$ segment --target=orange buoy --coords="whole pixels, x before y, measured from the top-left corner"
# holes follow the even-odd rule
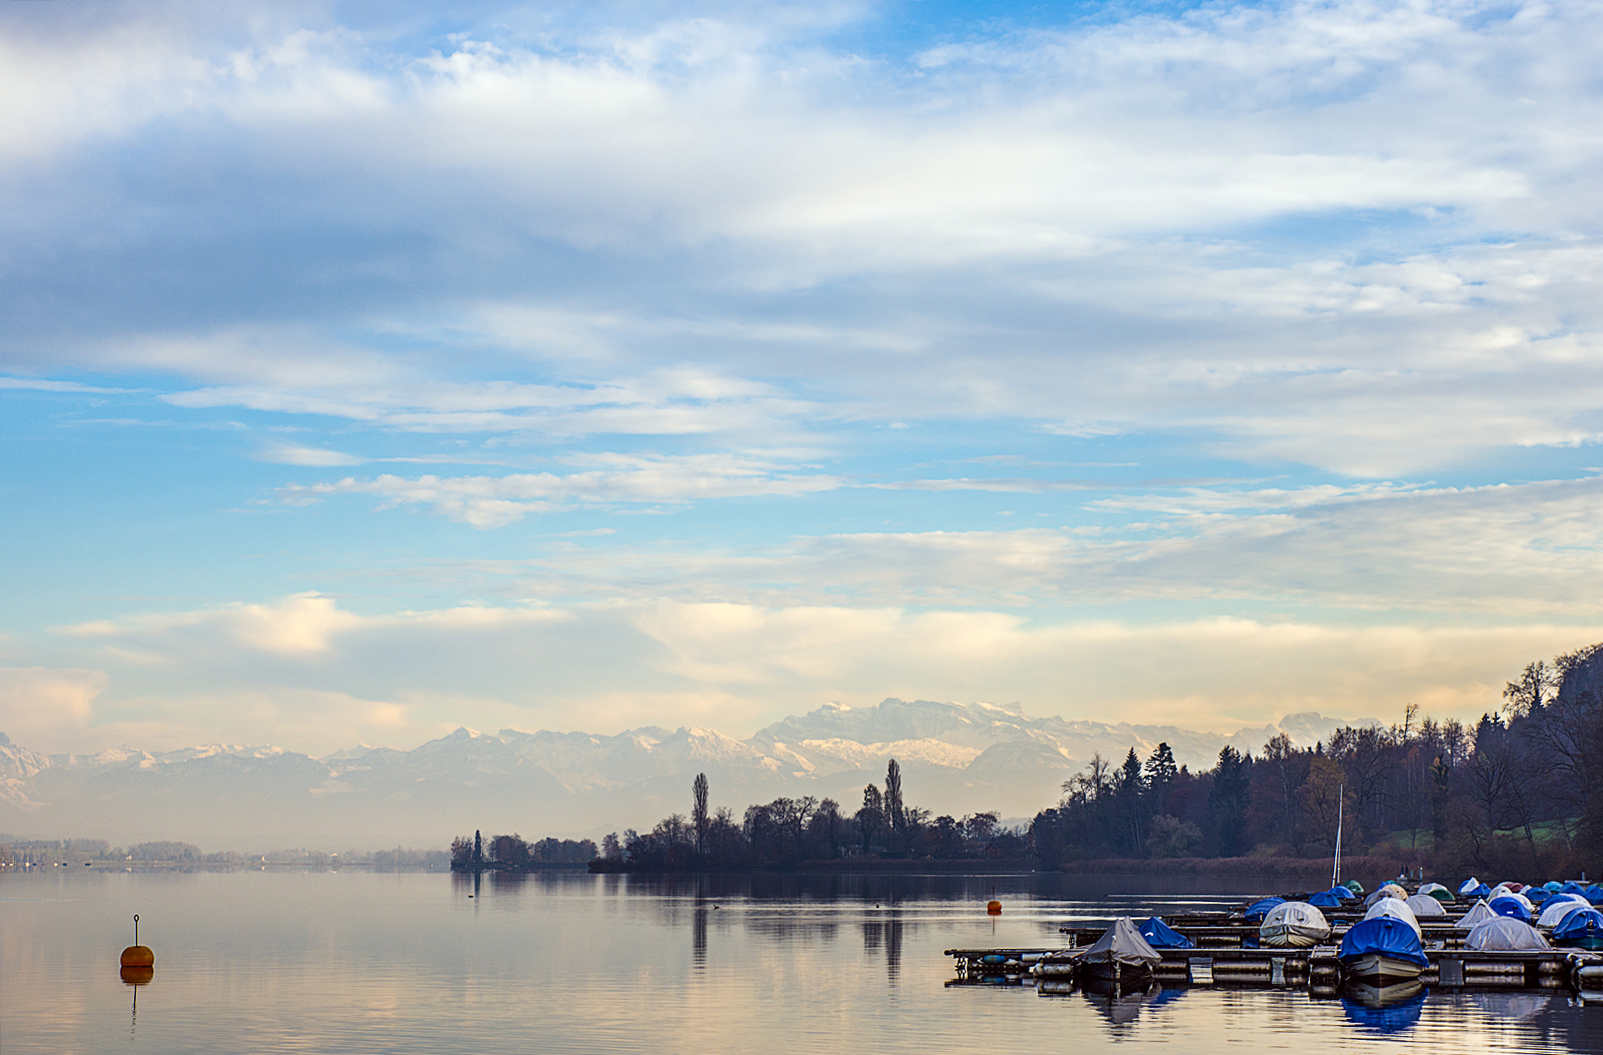
[[[990,915],[1000,915],[1002,911],[1002,906],[1000,900],[990,900],[987,904],[987,913]]]
[[[138,942],[138,927],[139,917],[136,913],[134,917],[135,937],[135,944],[128,947],[123,950],[120,963],[122,968],[154,968],[154,954],[152,949]]]

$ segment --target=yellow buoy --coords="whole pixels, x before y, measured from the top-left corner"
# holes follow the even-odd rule
[[[990,900],[987,904],[987,913],[990,915],[1000,915],[1002,911],[1002,906],[1000,900]]]
[[[154,954],[152,949],[138,942],[138,929],[139,915],[134,914],[135,944],[124,949],[121,955],[121,968],[153,968],[154,962]]]

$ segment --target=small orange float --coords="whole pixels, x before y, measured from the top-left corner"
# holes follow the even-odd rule
[[[154,965],[154,954],[152,949],[139,943],[138,938],[138,929],[139,915],[134,914],[135,944],[124,949],[121,955],[121,968],[151,969]]]
[[[1000,915],[1002,911],[1002,906],[1000,900],[990,900],[987,904],[987,911],[988,915]]]

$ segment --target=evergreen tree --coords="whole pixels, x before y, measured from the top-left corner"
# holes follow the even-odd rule
[[[870,784],[864,787],[862,806],[855,816],[861,842],[862,851],[866,853],[885,826],[884,804],[882,794],[876,785]]]
[[[1160,814],[1166,812],[1167,792],[1179,772],[1172,750],[1166,742],[1160,742],[1145,765],[1145,777],[1149,793],[1154,801],[1153,813]]]
[[[1217,854],[1222,857],[1240,857],[1245,851],[1247,811],[1252,762],[1250,754],[1243,755],[1228,745],[1221,749],[1209,798],[1209,812],[1215,836]]]
[[[902,788],[901,770],[896,760],[892,757],[888,763],[883,804],[885,819],[893,835],[901,835],[906,827],[906,819]]]
[[[698,855],[706,852],[706,840],[709,823],[708,805],[709,793],[709,784],[705,773],[698,773],[693,783],[693,798],[692,823],[695,833],[695,851]]]

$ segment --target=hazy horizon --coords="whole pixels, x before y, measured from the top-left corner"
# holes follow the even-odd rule
[[[902,767],[909,804],[957,818],[988,811],[1007,818],[1028,818],[1057,801],[1064,783],[1098,757],[1116,764],[1132,749],[1144,760],[1166,743],[1175,761],[1197,773],[1212,769],[1223,747],[1258,755],[1269,738],[1284,735],[1299,749],[1328,741],[1342,722],[1311,713],[1286,716],[1280,724],[1240,729],[1229,736],[1165,726],[1096,723],[1025,714],[1023,709],[887,699],[871,708],[826,707],[786,718],[740,741],[711,730],[648,730],[610,736],[552,731],[479,733],[463,729],[412,748],[344,751],[318,760],[276,748],[202,746],[163,754],[118,749],[91,756],[39,756],[24,745],[0,744],[0,829],[15,828],[33,837],[86,836],[120,843],[175,839],[222,849],[300,846],[332,850],[444,845],[467,830],[598,840],[608,832],[651,829],[662,816],[686,811],[695,774],[710,776],[712,803],[742,815],[747,807],[785,798],[837,801],[852,814],[866,784],[879,784],[893,758]]]

